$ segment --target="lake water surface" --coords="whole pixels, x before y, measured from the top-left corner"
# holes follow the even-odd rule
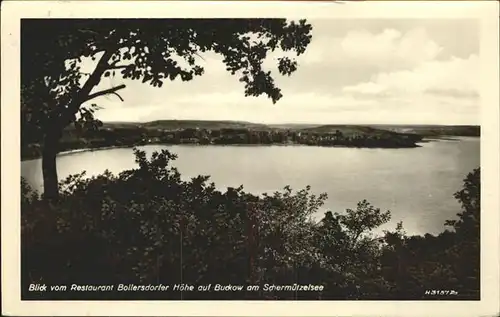
[[[391,210],[392,220],[387,228],[393,228],[397,222],[402,221],[408,234],[440,233],[444,228],[444,220],[453,218],[460,210],[460,205],[453,197],[453,193],[460,189],[465,176],[480,164],[480,138],[461,138],[455,141],[446,140],[424,143],[419,148],[401,149],[370,149],[297,146],[201,146],[179,145],[172,146],[152,145],[140,147],[149,154],[166,147],[179,156],[174,163],[184,178],[210,174],[212,180],[221,189],[243,185],[245,190],[256,194],[281,190],[286,184],[297,190],[310,185],[314,193],[326,192],[329,196],[324,209],[341,212],[347,208],[355,209],[357,202],[366,198],[373,206],[386,210]],[[134,157],[130,147],[60,155],[57,162],[59,179],[86,169],[88,176],[101,174],[106,168],[115,173],[135,167]],[[21,174],[34,188],[42,189],[41,160],[22,161]]]

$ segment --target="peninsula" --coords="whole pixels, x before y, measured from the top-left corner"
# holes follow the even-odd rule
[[[256,123],[232,121],[172,120],[159,120],[144,123],[130,122],[105,122],[99,129],[92,131],[79,131],[72,126],[65,129],[60,145],[60,152],[82,149],[91,149],[113,147],[128,147],[152,144],[242,145],[297,145],[335,147],[381,148],[407,148],[418,147],[418,143],[426,137],[459,136],[479,136],[479,126],[409,126],[387,125],[335,125],[289,124],[269,125]],[[37,158],[41,155],[41,143],[22,144],[21,155],[22,160]]]

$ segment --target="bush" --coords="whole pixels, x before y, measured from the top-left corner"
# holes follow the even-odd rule
[[[409,281],[411,265],[405,275],[396,269],[402,254],[408,254],[409,246],[419,239],[404,236],[401,224],[395,232],[387,232],[385,238],[375,237],[369,232],[390,220],[390,212],[382,212],[365,201],[359,203],[356,210],[348,210],[343,214],[327,212],[321,223],[311,219],[325,201],[326,193],[315,197],[308,188],[294,192],[289,186],[271,195],[258,196],[245,192],[242,187],[218,191],[206,175],[183,181],[178,171],[169,164],[177,156],[167,151],[155,152],[149,160],[144,152],[135,150],[137,168],[113,175],[107,171],[98,177],[85,178],[85,173],[69,177],[60,184],[61,200],[52,205],[42,199],[22,180],[22,284],[25,292],[29,283],[65,284],[106,284],[131,283],[172,285],[178,283],[197,285],[204,284],[313,284],[326,286],[323,292],[226,292],[118,293],[108,294],[109,298],[138,298],[227,299],[361,299],[397,297],[404,287],[411,287],[402,295],[422,297],[421,286]],[[455,238],[445,238],[456,232],[447,232],[444,237],[421,238],[420,251],[430,248],[428,241],[445,240],[436,258],[424,257],[426,261],[434,261],[434,275],[439,274],[439,281],[459,276],[451,268],[457,257],[466,258],[455,252],[451,258],[444,247],[455,246]],[[58,293],[50,296],[81,296],[103,298],[104,293],[86,294]],[[463,261],[462,268],[475,263],[472,259]],[[37,294],[24,292],[23,298],[33,298]],[[419,258],[414,256],[415,266],[421,270]],[[477,208],[470,199],[466,208]],[[422,284],[427,276],[420,275]]]

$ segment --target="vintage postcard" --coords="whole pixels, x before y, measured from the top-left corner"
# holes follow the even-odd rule
[[[493,316],[499,313],[499,83],[498,2],[293,2],[55,2],[18,1],[2,3],[2,296],[4,315],[67,316],[71,315],[192,316]]]

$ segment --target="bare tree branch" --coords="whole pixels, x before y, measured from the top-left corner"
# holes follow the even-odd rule
[[[115,92],[122,89],[126,87],[123,83],[122,85],[101,91],[97,92],[93,94],[88,95],[88,96],[84,101],[84,102],[95,98],[101,96],[108,94],[114,94],[116,95],[121,99],[119,100],[124,101],[122,97],[118,94]]]
[[[123,103],[124,99],[116,92],[112,92],[112,94],[116,95]]]
[[[115,51],[112,49],[106,49],[101,57],[96,67],[84,84],[73,100],[68,106],[66,110],[61,116],[57,123],[62,129],[71,123],[72,119],[77,112],[83,102],[90,100],[90,92],[99,82],[102,75],[107,68],[109,60]],[[94,96],[94,98],[98,96]]]
[[[201,59],[205,61],[205,59],[200,55],[196,52],[194,54],[201,58]]]

